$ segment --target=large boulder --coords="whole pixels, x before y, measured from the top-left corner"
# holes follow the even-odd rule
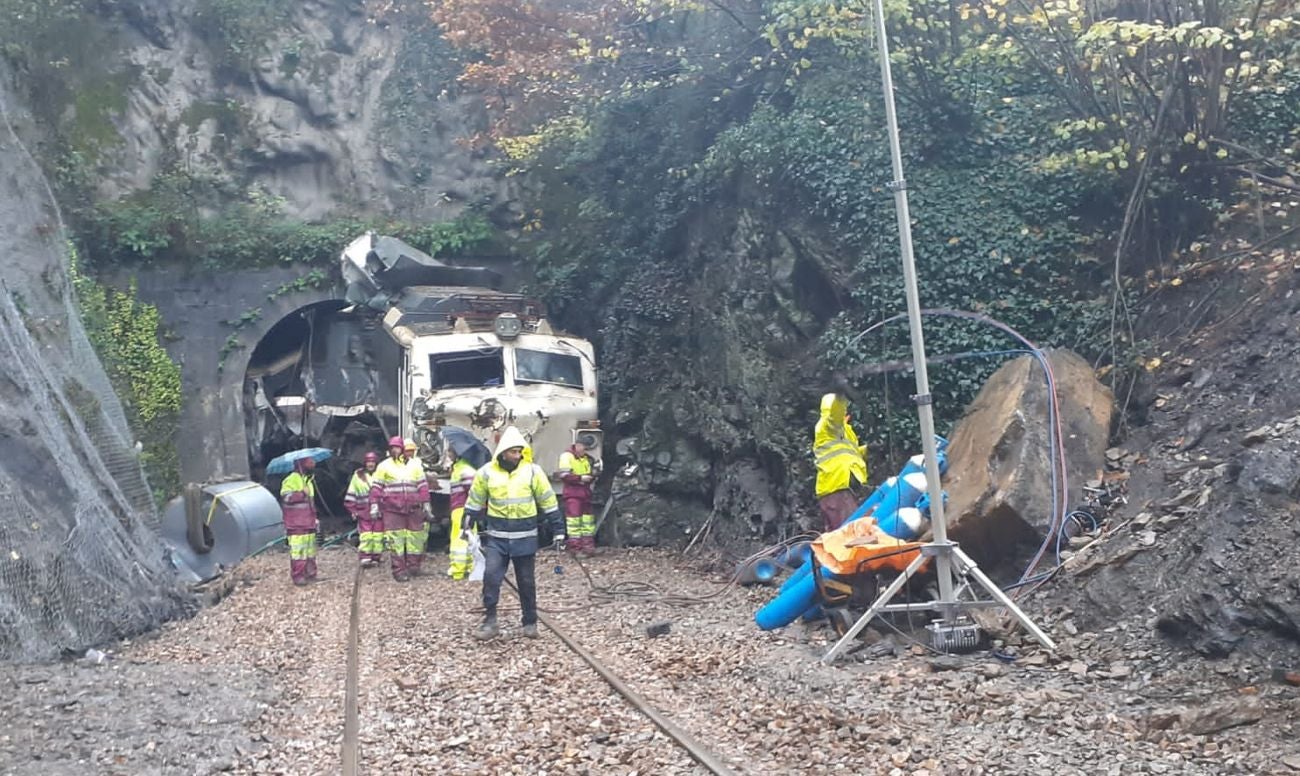
[[[1007,560],[1021,560],[1024,548],[1039,545],[1052,520],[1052,446],[1049,440],[1049,396],[1043,368],[1035,358],[1026,355],[1009,362],[991,376],[956,427],[949,448],[950,469],[944,481],[950,498],[947,510],[950,536],[981,563],[996,565]],[[1114,394],[1097,380],[1089,364],[1073,352],[1058,350],[1047,354],[1055,380],[1069,488],[1068,498],[1075,498],[1084,481],[1097,478],[1102,470],[1114,411]]]

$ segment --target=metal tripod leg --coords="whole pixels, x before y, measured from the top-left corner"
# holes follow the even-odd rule
[[[991,597],[1008,609],[1019,623],[1040,643],[1049,650],[1055,651],[1056,646],[1053,640],[1048,636],[990,579],[978,567],[976,563],[958,547],[953,546],[951,550],[957,563],[986,590]]]
[[[830,665],[835,659],[870,621],[877,615],[920,568],[926,559],[926,555],[918,553],[916,557],[898,577],[882,592],[871,606],[825,655],[821,660],[822,664]]]
[[[975,562],[957,546],[951,543],[925,545],[919,554],[908,566],[905,571],[890,584],[862,616],[832,647],[823,657],[821,663],[829,665],[846,649],[848,644],[873,618],[886,609],[890,601],[917,571],[928,557],[934,556],[938,561],[949,560],[950,564],[939,563],[940,570],[947,564],[956,572],[965,574],[974,579],[996,602],[1010,611],[1015,618],[1037,641],[1050,650],[1056,650],[1056,644],[990,579],[985,575]],[[957,600],[944,601],[941,593],[941,600],[933,605],[949,618],[966,606],[976,603]]]

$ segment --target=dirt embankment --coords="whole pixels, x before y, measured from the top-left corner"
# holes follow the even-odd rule
[[[1162,644],[1259,669],[1300,662],[1300,427],[1300,251],[1276,244],[1254,251],[1222,245],[1223,258],[1186,264],[1153,284],[1138,311],[1143,333],[1156,345],[1149,371],[1127,396],[1130,431],[1109,458],[1127,473],[1128,505],[1116,515],[1116,525],[1129,521],[1123,529],[1089,552],[1090,557],[1052,597],[1076,608],[1082,625],[1099,629],[1123,622],[1161,636]]]

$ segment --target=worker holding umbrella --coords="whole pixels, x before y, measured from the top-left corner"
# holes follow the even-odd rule
[[[271,461],[267,468],[267,474],[280,474],[292,469],[282,482],[280,492],[283,519],[290,556],[290,575],[295,586],[303,586],[317,578],[316,552],[317,517],[315,507],[315,487],[312,476],[317,461],[330,457],[331,451],[324,448],[308,448],[287,453]]]

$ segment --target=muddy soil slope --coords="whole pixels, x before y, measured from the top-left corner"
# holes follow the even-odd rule
[[[1294,662],[1300,650],[1300,388],[1300,254],[1277,243],[1262,250],[1226,252],[1219,259],[1181,266],[1177,274],[1153,283],[1138,313],[1160,356],[1129,397],[1129,434],[1109,456],[1115,468],[1127,471],[1128,504],[1111,517],[1111,534],[1071,560],[1052,597],[1074,605],[1085,628],[1137,622],[1169,643],[1212,657],[1254,658],[1261,664]]]

